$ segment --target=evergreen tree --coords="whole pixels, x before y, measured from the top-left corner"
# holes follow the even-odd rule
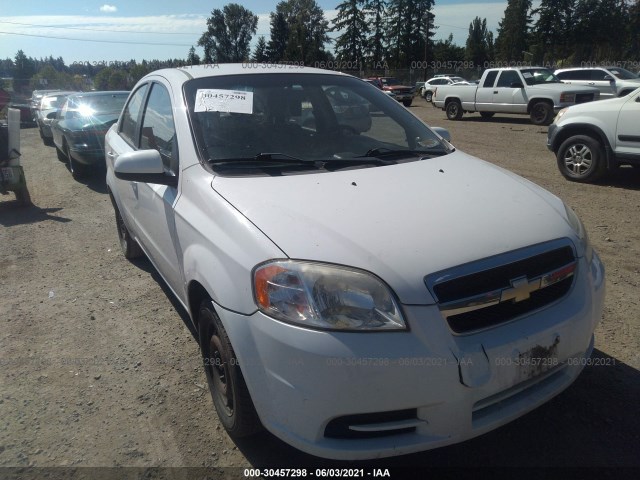
[[[495,46],[496,56],[499,60],[506,61],[518,61],[523,59],[528,49],[529,44],[528,39],[531,20],[530,14],[531,4],[531,0],[508,0],[503,19],[499,24],[498,33]]]
[[[207,30],[198,41],[198,45],[203,46],[205,51],[205,63],[217,63],[239,62],[248,58],[250,50],[250,43],[252,36],[256,33],[258,17],[244,7],[238,4],[231,3],[224,6],[222,11],[218,9],[214,9],[211,16],[207,20]]]
[[[199,65],[200,63],[200,58],[198,54],[196,52],[194,46],[191,46],[191,47],[188,54],[187,60],[187,64],[192,65]]]
[[[19,92],[28,86],[31,78],[36,72],[36,67],[35,62],[31,57],[27,57],[23,51],[24,50],[19,50],[16,54],[14,61],[14,80],[13,85],[15,91]]]
[[[284,13],[276,11],[270,14],[270,39],[267,46],[267,52],[268,60],[274,62],[282,60],[284,57],[289,36],[289,28]]]
[[[532,29],[531,49],[534,53],[535,63],[550,63],[554,64],[568,57],[572,51],[572,44],[574,40],[573,29],[573,16],[576,0],[542,0],[539,7],[531,13],[539,15]]]
[[[432,38],[435,34],[434,15],[431,11],[435,0],[390,0],[388,4],[388,10],[386,34],[387,46],[389,51],[390,63],[397,68],[411,68],[412,63],[421,60],[428,60],[432,55],[433,42]]]
[[[368,28],[364,8],[366,0],[346,0],[337,6],[338,14],[333,22],[333,26],[329,31],[344,31],[336,40],[335,49],[337,59],[342,61],[362,63],[366,47]]]
[[[387,10],[387,4],[386,0],[366,0],[364,8],[367,21],[370,26],[369,31],[369,35],[366,41],[366,56],[368,60],[374,68],[386,59],[385,33]]]
[[[302,62],[306,65],[313,65],[314,62],[326,60],[329,56],[325,49],[325,44],[331,40],[327,35],[328,24],[323,11],[315,0],[284,0],[276,5],[276,15],[281,12],[288,29],[288,36],[283,60]]]
[[[476,16],[469,26],[469,34],[466,43],[464,57],[465,61],[472,62],[475,68],[485,68],[485,63],[492,59],[493,43],[493,33],[487,29],[487,24],[486,20]]]
[[[267,44],[264,36],[260,36],[256,45],[252,59],[253,61],[258,62],[264,62],[268,61],[267,48]]]

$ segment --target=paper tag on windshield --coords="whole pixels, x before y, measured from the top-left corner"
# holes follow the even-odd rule
[[[253,92],[239,91],[220,89],[198,89],[196,93],[194,112],[201,112],[212,111],[232,113],[253,114]]]
[[[523,72],[522,74],[524,78],[532,78],[532,74],[528,72]]]

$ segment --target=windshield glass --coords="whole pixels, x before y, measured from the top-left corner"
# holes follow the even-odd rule
[[[638,75],[635,74],[629,71],[622,68],[611,68],[610,67],[609,72],[619,79],[625,80],[634,79],[639,79]]]
[[[128,97],[128,93],[114,93],[112,94],[86,95],[69,97],[69,108],[76,111],[82,116],[86,116],[110,114],[115,113],[119,115]]]
[[[348,159],[352,160],[400,151],[410,152],[413,160],[429,155],[441,155],[449,152],[451,147],[395,100],[366,82],[350,76],[322,74],[278,73],[219,76],[195,79],[185,83],[184,91],[196,143],[204,160],[213,161],[227,159],[253,159],[257,161],[287,156],[302,161]]]
[[[560,79],[554,75],[552,71],[544,68],[539,68],[535,69],[522,69],[521,72],[522,75],[528,85],[535,85],[549,83],[561,83]]]

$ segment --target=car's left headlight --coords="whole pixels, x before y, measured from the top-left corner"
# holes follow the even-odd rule
[[[367,272],[342,266],[304,261],[278,260],[256,266],[253,273],[253,283],[254,297],[259,309],[267,315],[283,321],[306,327],[348,331],[375,331],[406,330],[406,325],[398,304],[390,289],[379,278]]]
[[[568,206],[564,204],[567,220],[570,225],[578,237],[580,243],[579,247],[582,251],[577,253],[580,256],[584,256],[588,263],[591,263],[593,255],[593,249],[590,243],[586,229],[576,213]]]

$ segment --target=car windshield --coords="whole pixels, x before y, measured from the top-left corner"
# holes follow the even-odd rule
[[[543,68],[539,68],[535,69],[522,69],[521,72],[522,75],[528,85],[534,85],[550,83],[561,83],[560,79],[554,75],[554,74],[551,70]]]
[[[381,78],[382,83],[385,85],[390,86],[401,85],[401,83],[395,78]]]
[[[68,95],[59,95],[57,96],[46,96],[42,99],[41,106],[41,110],[47,110],[59,108],[63,105]]]
[[[400,104],[378,89],[356,78],[341,75],[286,73],[273,74],[250,74],[206,77],[190,80],[184,86],[185,97],[197,147],[204,160],[215,162],[220,160],[271,161],[276,158],[289,163],[324,160],[356,163],[364,158],[380,158],[395,155],[405,161],[449,153],[451,147]]]
[[[610,67],[609,72],[619,79],[626,80],[634,79],[638,79],[639,77],[635,74],[629,71],[622,68],[611,68]]]

